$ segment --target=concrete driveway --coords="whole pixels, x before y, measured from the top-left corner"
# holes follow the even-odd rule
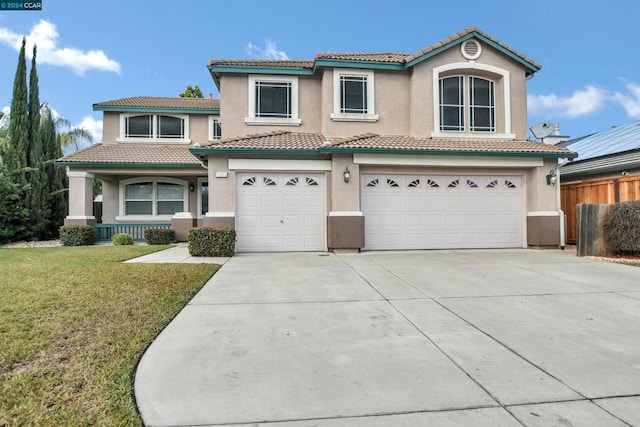
[[[323,253],[239,254],[230,259],[152,344],[140,362],[135,379],[135,396],[144,421],[148,426],[228,425],[341,426],[412,426],[416,425],[511,426],[640,426],[640,268],[576,257],[573,250],[467,250],[451,251],[377,252],[341,255]]]

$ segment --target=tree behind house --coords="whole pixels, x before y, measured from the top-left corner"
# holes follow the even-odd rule
[[[202,98],[204,97],[201,90],[197,84],[195,87],[188,85],[184,92],[179,95],[180,97],[195,98]]]

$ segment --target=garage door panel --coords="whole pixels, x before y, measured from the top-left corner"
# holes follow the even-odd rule
[[[237,244],[236,248],[237,252],[264,251],[321,251],[326,249],[325,242],[326,231],[325,188],[322,174],[292,173],[270,173],[238,173],[236,179],[237,186],[236,203],[236,224]]]
[[[364,174],[361,180],[361,204],[365,219],[365,249],[424,249],[439,248],[520,247],[522,240],[522,200],[521,177],[513,176],[483,175],[384,175]],[[374,187],[367,187],[366,183],[379,183]],[[397,183],[398,187],[390,187],[389,182]]]

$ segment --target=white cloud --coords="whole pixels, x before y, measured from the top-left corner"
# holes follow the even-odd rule
[[[287,60],[289,59],[286,53],[277,49],[276,43],[269,39],[265,40],[265,48],[263,49],[256,45],[250,42],[247,46],[247,52],[252,56],[256,58],[262,59],[275,60]]]
[[[82,120],[78,125],[74,126],[74,128],[83,128],[87,130],[93,137],[93,143],[101,142],[102,138],[103,125],[103,121],[94,119],[92,116],[85,116]],[[87,142],[85,146],[79,148],[84,148],[92,143]]]
[[[636,119],[640,119],[640,85],[632,83],[627,83],[625,86],[629,94],[624,94],[619,92],[613,93],[613,99],[621,105],[626,110],[628,117]]]
[[[528,95],[527,99],[528,109],[529,113],[533,115],[550,116],[565,118],[574,118],[587,115],[602,109],[610,98],[609,91],[589,85],[583,90],[576,90],[569,96],[559,96],[554,94],[546,95]]]
[[[118,62],[110,58],[101,50],[95,50],[83,51],[79,49],[70,47],[62,48],[58,46],[59,34],[56,25],[45,20],[40,20],[31,30],[30,34],[26,35],[27,55],[30,59],[34,43],[37,45],[37,59],[39,63],[71,68],[76,73],[83,76],[87,70],[100,70],[120,74],[122,68]],[[19,51],[23,36],[8,29],[0,27],[0,42],[6,44]]]

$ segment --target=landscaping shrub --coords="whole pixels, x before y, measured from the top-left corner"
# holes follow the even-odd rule
[[[176,235],[175,230],[167,228],[149,228],[144,231],[144,237],[147,244],[152,245],[164,245],[173,243],[176,239]]]
[[[126,233],[119,233],[112,236],[112,244],[115,245],[133,245],[134,243],[133,237]]]
[[[188,231],[187,236],[189,253],[191,256],[214,257],[228,257],[234,255],[235,245],[235,240],[236,234],[234,229],[228,228],[213,228],[203,227],[201,228],[193,228]]]
[[[62,246],[87,246],[95,244],[97,240],[97,233],[94,227],[87,225],[67,225],[60,227],[60,238]]]
[[[616,203],[603,220],[603,225],[607,242],[612,251],[618,255],[640,255],[640,201],[632,201],[628,202]]]

